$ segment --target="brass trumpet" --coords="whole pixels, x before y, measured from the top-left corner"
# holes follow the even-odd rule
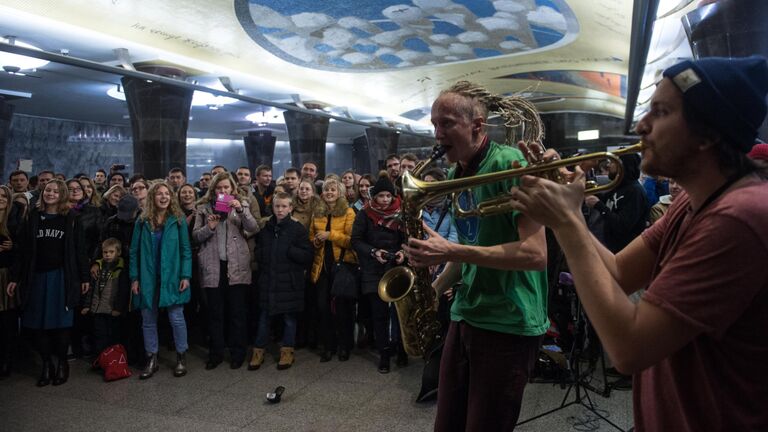
[[[461,218],[477,216],[481,217],[512,212],[510,198],[505,194],[478,204],[475,209],[464,210],[459,203],[459,196],[463,192],[477,186],[506,180],[527,175],[541,175],[558,178],[557,170],[569,166],[592,160],[601,160],[608,159],[618,164],[619,168],[617,175],[612,181],[604,185],[588,184],[585,192],[591,194],[610,190],[618,186],[623,178],[623,166],[620,159],[621,155],[639,153],[644,145],[640,142],[613,152],[596,152],[569,158],[540,163],[521,168],[512,168],[508,170],[451,180],[436,182],[426,182],[419,179],[407,172],[402,176],[402,189],[403,205],[413,209],[421,209],[428,203],[437,198],[451,194],[455,216]]]

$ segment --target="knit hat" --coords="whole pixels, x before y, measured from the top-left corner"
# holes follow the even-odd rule
[[[395,195],[395,191],[394,186],[392,182],[387,176],[380,176],[370,192],[371,197],[373,197],[380,192],[386,191],[392,193],[390,194]]]
[[[747,155],[750,159],[768,161],[768,144],[760,143],[753,146],[751,151]]]
[[[743,153],[750,151],[758,131],[766,116],[766,95],[768,91],[768,65],[764,57],[753,56],[733,59],[713,57],[696,60],[686,60],[665,70],[663,76],[670,79],[680,89],[687,104],[703,116],[704,120],[722,134]]]
[[[124,221],[130,221],[134,216],[135,212],[138,207],[138,200],[134,197],[132,195],[126,194],[119,201],[117,207],[117,219]]]

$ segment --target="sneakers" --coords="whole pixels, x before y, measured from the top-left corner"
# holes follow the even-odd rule
[[[264,349],[260,348],[254,348],[253,350],[251,359],[248,366],[248,370],[252,371],[259,369],[262,364],[264,360]]]
[[[294,362],[295,358],[294,357],[294,347],[282,347],[280,350],[280,358],[276,368],[279,370],[284,370],[290,368]]]

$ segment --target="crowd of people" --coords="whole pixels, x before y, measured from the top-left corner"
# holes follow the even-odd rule
[[[271,166],[230,170],[217,165],[191,185],[181,168],[172,168],[165,179],[148,179],[114,169],[66,178],[51,171],[38,172],[32,183],[24,171],[11,172],[8,186],[0,186],[0,283],[6,288],[0,296],[2,351],[0,375],[11,374],[22,326],[43,361],[38,386],[66,384],[69,376],[68,355],[91,356],[118,342],[126,346],[130,360],[142,366],[141,380],[159,372],[158,354],[165,325],[172,329],[168,343],[176,353],[175,377],[185,376],[192,326],[209,352],[205,369],[215,369],[228,357],[231,369],[257,370],[265,364],[270,343],[279,346],[278,370],[291,368],[298,347],[316,348],[319,362],[347,361],[355,348],[370,344],[378,353],[378,373],[390,373],[392,356],[401,367],[410,361],[400,338],[398,315],[376,292],[385,271],[401,264],[429,268],[447,322],[440,369],[436,430],[513,430],[543,335],[551,328],[548,308],[552,255],[544,230],[550,229],[566,260],[551,271],[569,270],[584,308],[617,371],[632,374],[636,430],[764,430],[768,425],[765,409],[768,383],[759,369],[767,349],[768,277],[763,266],[752,264],[768,257],[768,234],[762,222],[768,212],[765,179],[768,144],[754,144],[758,128],[765,118],[768,69],[764,58],[714,59],[683,62],[666,70],[652,99],[651,110],[636,126],[643,142],[642,155],[621,155],[622,164],[590,165],[561,170],[562,182],[531,176],[475,184],[459,201],[476,204],[505,194],[513,205],[508,211],[456,220],[449,202],[441,197],[426,204],[421,214],[427,238],[409,238],[403,225],[399,178],[420,163],[414,154],[390,155],[377,176],[346,171],[319,179],[317,164],[288,169],[274,182]],[[560,157],[529,142],[510,147],[490,140],[486,132],[489,113],[526,116],[528,104],[514,96],[500,97],[470,83],[461,82],[442,92],[431,108],[435,134],[453,168],[423,170],[423,181],[466,178]],[[622,176],[614,190],[596,196],[585,192],[586,180],[602,183]],[[347,270],[357,274],[352,291],[336,283]]]
[[[379,354],[378,372],[390,372],[390,353],[401,367],[409,363],[400,341],[396,312],[377,295],[377,283],[386,270],[405,261],[401,246],[406,240],[399,218],[400,202],[396,185],[401,163],[415,165],[415,154],[390,155],[387,160],[396,164],[376,175],[348,172],[319,179],[317,165],[307,161],[301,169],[290,168],[274,181],[270,166],[259,166],[252,172],[247,166],[231,170],[217,165],[190,184],[182,168],[172,168],[163,179],[148,179],[138,173],[127,175],[119,166],[62,180],[65,176],[44,169],[31,179],[25,171],[11,172],[8,185],[0,187],[0,282],[2,286],[2,374],[7,376],[18,361],[19,341],[25,341],[40,354],[42,365],[38,386],[67,382],[71,357],[92,358],[112,345],[123,344],[130,363],[141,368],[140,379],[148,379],[158,371],[160,346],[165,342],[176,352],[175,377],[187,374],[186,353],[191,342],[207,347],[206,370],[214,369],[227,359],[231,368],[259,369],[273,340],[279,347],[278,369],[287,369],[295,362],[294,349],[305,347],[317,350],[319,361],[347,361],[355,348],[374,347]],[[349,264],[361,282],[349,295],[333,293],[333,277],[340,262]],[[442,232],[452,228],[451,215],[443,215]],[[444,178],[441,170],[433,170],[427,179]]]

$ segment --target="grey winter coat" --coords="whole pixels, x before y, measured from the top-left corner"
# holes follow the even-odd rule
[[[244,199],[240,201],[243,208],[242,214],[232,210],[226,219],[221,220],[215,230],[211,230],[207,223],[207,217],[214,213],[209,203],[198,205],[196,210],[194,226],[192,234],[193,241],[200,246],[198,256],[201,279],[201,288],[215,288],[219,286],[220,268],[219,242],[217,237],[226,222],[226,248],[228,279],[230,285],[245,284],[250,284],[252,280],[251,262],[252,252],[247,241],[246,230],[250,233],[258,232],[259,225],[250,208],[248,201]]]

